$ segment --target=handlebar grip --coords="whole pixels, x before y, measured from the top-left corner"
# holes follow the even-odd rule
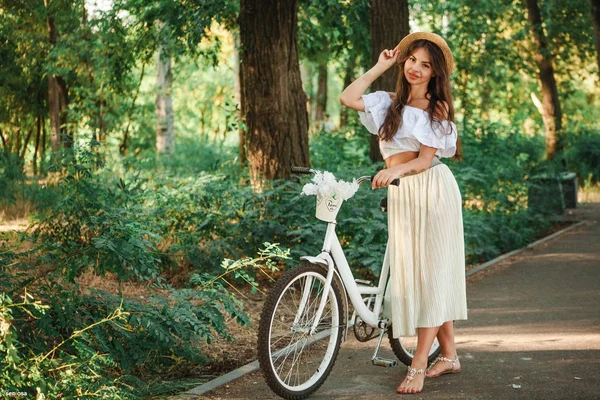
[[[312,170],[310,168],[306,167],[293,166],[291,167],[291,171],[292,173],[301,174],[311,174],[312,172]]]
[[[399,186],[400,178],[397,178],[393,180],[390,184],[390,185]],[[371,180],[372,182],[374,178],[375,178],[375,176],[371,176]]]

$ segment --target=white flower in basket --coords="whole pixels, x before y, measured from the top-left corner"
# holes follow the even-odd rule
[[[329,172],[325,172],[317,171],[312,178],[313,183],[308,183],[303,186],[302,195],[317,195],[316,204],[316,217],[321,220],[328,222],[334,222],[343,201],[353,197],[359,187],[359,185],[356,179],[351,182],[347,182],[340,180],[336,180],[335,176]]]

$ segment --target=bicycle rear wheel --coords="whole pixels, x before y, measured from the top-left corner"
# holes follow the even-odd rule
[[[328,293],[323,293],[327,272],[325,268],[312,264],[304,264],[285,273],[277,282],[270,293],[262,311],[259,325],[258,346],[259,363],[267,384],[278,395],[286,399],[302,399],[314,393],[323,383],[334,365],[341,342],[343,331],[343,303],[338,285],[334,278]],[[314,334],[309,334],[323,294],[327,296],[325,307]]]
[[[395,355],[404,365],[410,366],[417,346],[417,336],[410,336],[397,338],[393,338],[392,331],[392,326],[390,325],[387,332],[390,344]],[[434,361],[441,352],[441,348],[436,337],[430,349],[428,359],[428,365]]]

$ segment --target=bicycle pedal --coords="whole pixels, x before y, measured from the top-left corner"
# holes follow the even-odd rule
[[[388,367],[396,367],[398,363],[397,362],[396,360],[386,359],[380,357],[376,357],[372,359],[372,361],[373,365],[377,366]]]

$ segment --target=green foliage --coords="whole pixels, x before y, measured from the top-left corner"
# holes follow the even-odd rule
[[[600,182],[600,130],[583,127],[577,127],[566,135],[564,142],[565,142],[564,161],[569,171],[576,172],[580,185],[589,185]]]
[[[459,112],[467,122],[482,120],[498,121],[504,124],[528,124],[527,133],[534,133],[542,124],[542,119],[531,100],[532,93],[541,99],[538,72],[525,1],[481,1],[457,0],[441,2],[417,1],[411,2],[411,16],[415,17],[423,29],[441,33],[446,38],[455,58],[456,68],[453,81]],[[569,1],[537,0],[542,14],[543,27],[559,90],[560,99],[563,110],[572,109],[569,105],[573,94],[583,92],[593,96],[597,88],[589,79],[596,69],[594,43],[589,1],[583,0]],[[571,113],[564,114],[569,119],[583,115],[595,114],[597,106],[591,101]],[[532,121],[537,126],[533,130]]]
[[[155,280],[158,276],[161,260],[156,248],[157,235],[138,221],[144,217],[145,211],[135,203],[126,201],[130,199],[121,180],[116,187],[107,190],[94,172],[97,164],[97,155],[88,151],[77,151],[75,160],[66,166],[66,175],[62,178],[58,188],[60,201],[50,207],[33,227],[34,234],[44,252],[44,261],[51,263],[62,269],[65,276],[70,282],[89,266],[93,266],[98,273],[103,274],[109,272],[115,273],[122,279],[135,278],[145,280]]]
[[[303,58],[317,62],[325,62],[331,58],[335,59],[344,56],[369,58],[370,53],[369,32],[369,2],[364,0],[356,1],[351,3],[335,0],[316,1],[312,0],[301,0],[298,21],[298,38],[300,54]]]
[[[0,347],[0,384],[4,390],[43,394],[48,398],[86,398],[90,397],[134,399],[159,391],[165,393],[165,389],[143,382],[151,377],[167,373],[173,376],[205,364],[206,360],[199,347],[220,337],[231,340],[228,330],[229,317],[242,325],[250,323],[240,303],[228,289],[227,277],[251,279],[248,269],[260,270],[267,274],[277,269],[275,261],[288,255],[275,244],[266,244],[256,258],[247,258],[238,262],[224,261],[221,273],[216,276],[200,272],[193,276],[188,287],[177,289],[167,285],[157,285],[155,294],[146,299],[126,298],[98,290],[83,291],[76,285],[61,283],[61,271],[48,270],[38,278],[32,275],[32,267],[19,261],[26,255],[3,251],[0,261]],[[40,250],[33,250],[31,255],[39,256]],[[20,302],[12,302],[16,298],[22,298]]]
[[[16,154],[10,152],[5,148],[4,151],[0,151],[0,200],[14,200],[14,194],[10,189],[15,181],[23,178],[22,166],[21,161]]]
[[[468,126],[461,134],[465,159],[461,162],[450,161],[449,165],[457,180],[463,196],[464,206],[463,210],[467,261],[473,263],[484,261],[502,253],[521,247],[536,238],[539,233],[549,228],[548,219],[531,212],[528,207],[528,177],[542,171],[540,165],[543,155],[543,138],[539,137],[528,139],[513,128],[507,128],[503,125],[478,122]],[[346,202],[340,213],[340,237],[351,265],[356,270],[378,275],[387,238],[387,219],[378,209],[379,200],[386,195],[385,191],[360,190],[354,197]],[[340,177],[347,178],[363,175],[373,175],[376,171],[375,166],[370,166],[365,152],[357,153],[355,149],[368,149],[368,134],[359,128],[355,131],[349,131],[314,137],[311,158],[319,162],[315,167],[333,172]],[[324,233],[313,227],[309,228],[300,223],[300,238],[306,241],[310,240],[310,232],[320,239]],[[312,209],[315,205],[309,204],[306,209]]]
[[[222,338],[230,339],[229,322],[250,323],[234,293],[237,284],[247,284],[256,292],[260,275],[268,275],[302,255],[319,253],[326,225],[314,218],[315,197],[299,195],[306,178],[270,182],[260,194],[250,190],[246,169],[237,160],[238,109],[233,96],[233,44],[229,35],[210,25],[218,21],[234,32],[238,1],[206,1],[202,2],[117,0],[109,11],[86,15],[82,5],[58,0],[33,4],[0,0],[0,76],[0,135],[0,204],[30,201],[40,211],[32,230],[35,249],[18,255],[0,248],[0,388],[46,394],[47,398],[135,398],[168,390],[156,383],[161,378],[192,374],[208,361],[198,347]],[[581,183],[600,181],[600,150],[594,82],[587,76],[596,72],[586,0],[572,2],[540,1],[556,68],[566,122],[563,157],[555,164],[542,161],[544,142],[536,133],[542,123],[529,97],[539,89],[523,3],[515,2],[474,2],[456,0],[441,2],[411,2],[412,14],[422,27],[443,27],[458,67],[454,79],[465,159],[462,163],[449,162],[463,194],[465,238],[468,262],[477,263],[530,242],[549,227],[549,218],[534,214],[527,204],[532,175],[575,170]],[[327,61],[330,72],[351,76],[369,61],[369,1],[302,1],[299,14],[299,52],[310,68]],[[364,187],[342,207],[338,234],[352,268],[358,275],[378,276],[387,239],[387,222],[378,205],[386,190],[371,191]],[[48,127],[48,75],[59,75],[69,93],[65,130],[73,131],[81,142],[92,141],[88,151],[76,146],[54,169],[46,183],[38,186],[27,179],[38,125]],[[343,179],[374,174],[383,164],[372,165],[367,156],[369,135],[352,116],[344,130],[311,136],[313,168],[331,171]],[[161,45],[175,58],[174,104],[176,109],[177,151],[170,157],[154,156],[154,54]],[[103,276],[111,273],[120,281],[144,282],[152,294],[142,298],[77,287],[78,276],[87,270]],[[122,158],[113,153],[130,123],[129,156]],[[56,46],[49,42],[46,16],[54,16],[58,34]],[[42,142],[37,162],[45,161]],[[274,241],[291,251],[281,251]]]
[[[463,195],[465,242],[468,262],[472,263],[481,262],[503,253],[523,246],[535,239],[539,233],[549,228],[549,221],[528,208],[529,177],[539,172],[539,166],[543,156],[543,138],[539,137],[528,139],[513,128],[497,124],[480,122],[469,126],[462,134],[464,159],[462,162],[450,162],[449,166],[453,171]]]
[[[120,377],[116,374],[118,367],[114,361],[90,346],[89,335],[91,330],[106,324],[118,324],[125,315],[119,307],[105,315],[96,315],[95,321],[85,318],[87,314],[84,301],[70,290],[56,284],[40,286],[40,297],[31,295],[32,278],[26,267],[20,264],[15,254],[4,251],[0,260],[0,284],[2,291],[0,296],[0,384],[4,391],[19,392],[38,398],[86,398],[93,397],[135,399],[140,398],[130,391],[124,377]]]

